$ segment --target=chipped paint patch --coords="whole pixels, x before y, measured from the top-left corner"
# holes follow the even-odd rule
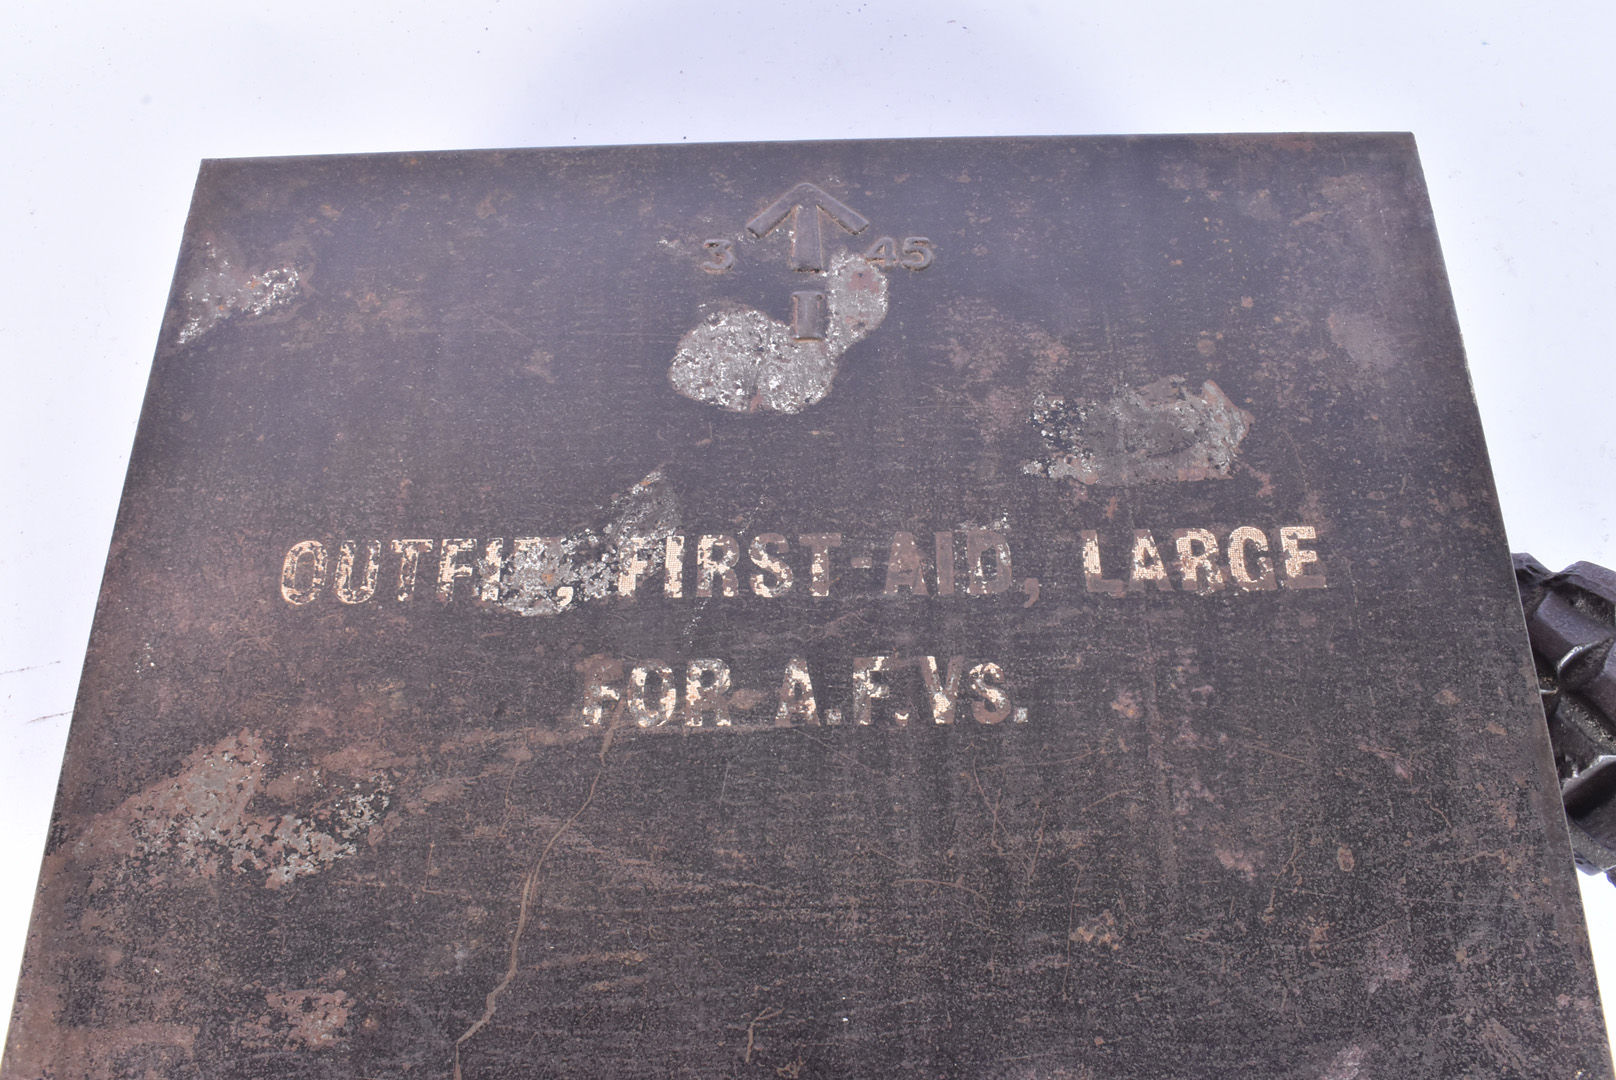
[[[953,377],[936,390],[943,406],[969,420],[987,442],[1023,437],[1027,416],[1037,395],[1071,392],[1074,381],[1105,364],[1103,357],[1077,341],[1062,341],[1035,323],[1017,319],[980,300],[967,299],[949,309],[942,320]]]
[[[1093,918],[1080,925],[1075,926],[1068,932],[1068,942],[1107,947],[1114,951],[1119,951],[1122,947],[1115,917],[1110,910],[1104,910]]]
[[[1371,995],[1387,984],[1407,982],[1413,974],[1413,963],[1409,955],[1408,943],[1405,936],[1389,926],[1382,929],[1372,941],[1371,952],[1364,962],[1364,982],[1366,991]]]
[[[1338,1052],[1327,1068],[1320,1076],[1320,1080],[1356,1080],[1360,1076],[1364,1052],[1359,1046],[1350,1046]]]
[[[257,272],[248,272],[240,264],[240,260],[211,239],[204,243],[199,265],[194,271],[181,298],[181,322],[177,340],[180,345],[189,344],[235,315],[260,316],[289,304],[298,292],[301,275],[293,266],[274,267]]]
[[[626,569],[649,576],[659,573],[666,560],[666,543],[680,526],[678,501],[672,486],[659,470],[648,475],[628,492],[613,499],[608,511],[612,518],[598,530],[588,528],[564,537],[518,540],[501,577],[496,602],[496,608],[524,616],[553,615],[586,602],[597,601],[614,594]]]
[[[1243,850],[1219,846],[1214,849],[1214,853],[1219,862],[1225,869],[1240,873],[1249,881],[1255,878],[1256,869],[1251,854]]]
[[[1023,463],[1024,474],[1108,486],[1229,477],[1239,447],[1254,418],[1236,406],[1212,380],[1204,382],[1199,393],[1188,389],[1182,377],[1168,377],[1136,389],[1128,389],[1103,402],[1068,403],[1064,398],[1040,394],[1034,399],[1030,420],[1050,452],[1043,458]]]
[[[1326,325],[1333,343],[1347,352],[1354,362],[1363,368],[1375,371],[1385,371],[1398,366],[1400,358],[1397,342],[1381,320],[1364,312],[1352,311],[1332,311],[1327,318]]]
[[[668,373],[674,389],[685,397],[732,411],[798,413],[822,400],[830,391],[841,354],[880,325],[888,309],[886,277],[861,256],[845,252],[836,255],[828,272],[808,279],[824,289],[827,317],[823,340],[799,340],[791,327],[755,309],[715,311],[683,337]]]
[[[312,875],[357,852],[358,841],[378,822],[389,805],[390,782],[383,776],[373,777],[298,813],[263,814],[254,801],[267,794],[266,773],[273,762],[262,739],[244,730],[189,758],[184,771],[125,800],[118,809],[97,818],[80,836],[75,847],[79,854],[111,860],[116,878],[137,877],[149,885],[161,882],[176,870],[192,878],[214,878],[226,872],[263,874],[265,887],[278,888],[301,876]],[[110,883],[104,870],[99,883]]]

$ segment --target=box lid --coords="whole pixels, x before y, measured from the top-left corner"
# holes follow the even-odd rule
[[[134,451],[76,709],[4,1075],[1011,1077],[1609,1075],[1596,991],[1503,530],[1413,140],[1404,134],[898,141],[545,150],[207,162],[202,168]]]

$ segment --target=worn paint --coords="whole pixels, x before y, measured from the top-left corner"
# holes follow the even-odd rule
[[[244,730],[193,756],[182,772],[128,799],[115,810],[93,821],[75,840],[76,850],[99,863],[98,878],[107,887],[128,877],[152,885],[173,872],[206,879],[232,874],[252,875],[268,888],[279,888],[355,854],[366,833],[379,822],[390,804],[391,781],[382,773],[360,783],[337,783],[321,801],[283,813],[265,812],[258,799],[266,793],[266,773],[274,759],[263,738]]]
[[[777,726],[788,726],[797,721],[809,726],[819,726],[817,701],[811,676],[805,659],[794,656],[788,663],[781,682],[776,720]]]
[[[180,299],[180,324],[176,336],[177,344],[184,345],[192,343],[236,315],[261,316],[289,305],[298,295],[302,274],[295,266],[287,265],[248,272],[226,242],[210,239],[203,243]]]
[[[1190,389],[1182,377],[1169,377],[1120,393],[1107,400],[1069,403],[1064,398],[1039,394],[1029,417],[1049,451],[1043,458],[1024,463],[1023,471],[1029,475],[1111,486],[1158,482],[1179,482],[1229,477],[1240,445],[1253,421],[1252,415],[1236,406],[1211,379],[1204,382],[1198,392]]]
[[[882,324],[888,309],[888,285],[884,274],[855,253],[840,252],[823,275],[825,324],[823,339],[798,339],[793,327],[755,309],[721,309],[710,312],[701,323],[684,336],[668,372],[673,389],[687,398],[736,412],[798,413],[822,400],[830,391],[842,354]]]
[[[1249,526],[1240,526],[1230,532],[1228,539],[1228,560],[1230,576],[1238,588],[1249,590],[1272,590],[1278,586],[1272,563],[1266,556],[1268,542],[1262,530]]]
[[[611,516],[597,529],[588,529],[560,538],[517,538],[508,566],[485,566],[484,580],[498,579],[494,603],[498,610],[525,616],[553,615],[581,603],[602,600],[615,592],[631,595],[643,576],[661,567],[666,553],[683,551],[671,541],[679,525],[679,505],[671,484],[660,472],[653,472],[611,503],[604,513]]]

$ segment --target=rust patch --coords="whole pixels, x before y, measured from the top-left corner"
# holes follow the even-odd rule
[[[352,1002],[347,993],[340,990],[295,989],[265,993],[266,1012],[237,1024],[236,1034],[242,1045],[248,1047],[280,1050],[323,1049],[337,1044],[348,1021]]]
[[[1168,377],[1136,389],[1128,389],[1103,402],[1069,403],[1063,398],[1039,394],[1034,401],[1030,419],[1050,452],[1045,458],[1024,463],[1023,473],[1055,479],[1075,479],[1088,485],[1123,486],[1144,483],[1228,478],[1239,446],[1252,422],[1252,416],[1236,406],[1213,381],[1205,381],[1198,393],[1187,388],[1183,377]]]

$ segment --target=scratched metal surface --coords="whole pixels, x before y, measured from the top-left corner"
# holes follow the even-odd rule
[[[78,704],[3,1073],[7,1077],[747,1076],[832,1077],[1608,1076],[1598,1004],[1503,533],[1414,147],[1404,135],[882,142],[503,152],[215,162],[203,166],[125,492]]]

